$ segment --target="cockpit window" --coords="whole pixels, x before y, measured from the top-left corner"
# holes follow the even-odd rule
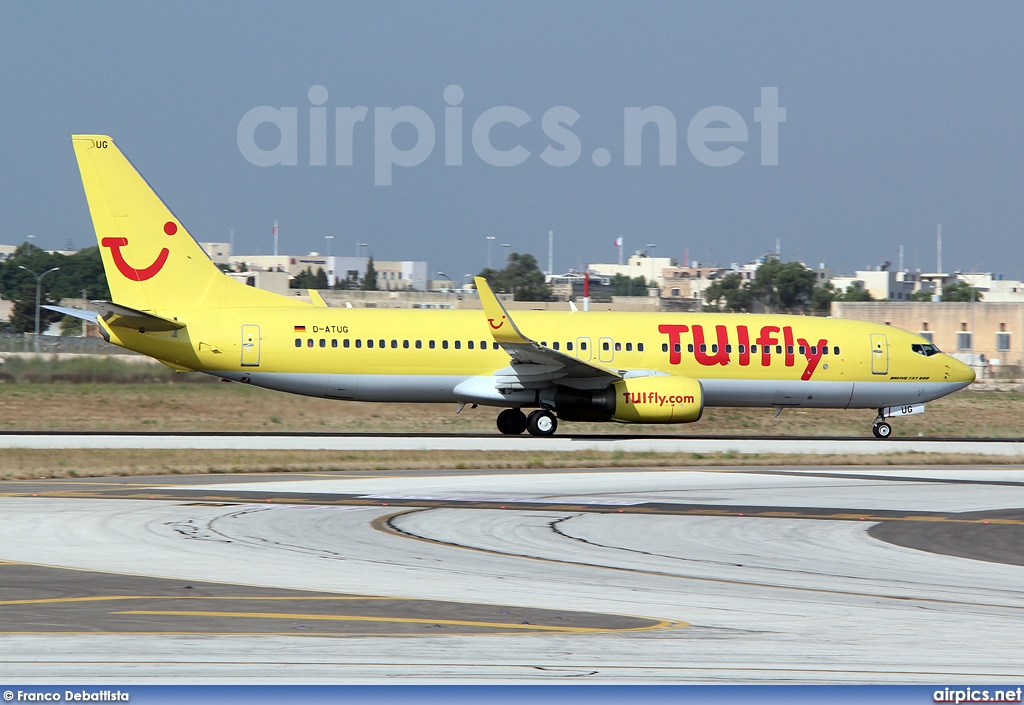
[[[913,343],[911,347],[913,352],[920,354],[927,357],[937,354],[941,352],[937,347],[937,346],[931,343],[922,343],[924,344]]]

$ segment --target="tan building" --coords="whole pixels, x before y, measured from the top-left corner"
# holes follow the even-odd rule
[[[1024,350],[1021,337],[1024,332],[1024,303],[992,303],[983,301],[975,303],[905,302],[832,302],[831,313],[833,317],[864,320],[882,323],[923,335],[934,343],[944,352],[959,356],[967,362],[972,355],[980,356],[971,365],[986,367],[995,373],[997,367],[1013,366],[1018,369],[1004,369],[1002,375],[1019,376],[1024,364]]]

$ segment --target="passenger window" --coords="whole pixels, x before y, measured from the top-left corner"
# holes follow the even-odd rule
[[[454,348],[458,350],[459,349],[461,349],[461,341],[457,340],[455,341],[454,342]]]
[[[616,352],[620,352],[622,349],[622,344],[619,342],[615,342],[614,346]]]
[[[295,341],[295,347],[301,348],[302,344],[302,342],[301,338],[296,338]]]
[[[711,352],[713,353],[717,353],[718,351],[718,345],[716,344],[712,344],[711,348]]]
[[[435,349],[435,342],[434,340],[430,340],[428,344],[429,349]]]
[[[810,354],[813,356],[817,354],[817,346],[811,346],[810,349]],[[804,352],[804,346],[801,346],[801,347],[800,351],[802,355]]]
[[[474,349],[474,341],[471,340],[467,342],[467,348],[471,350]]]
[[[673,346],[673,348],[675,353],[680,353],[681,351],[681,344],[676,342]],[[690,347],[690,351],[692,352],[692,344]]]
[[[782,346],[780,345],[778,346],[776,346],[776,354],[782,354]]]
[[[391,343],[391,348],[396,349],[398,348],[398,341],[392,338]],[[382,343],[383,345],[383,340]]]
[[[691,343],[687,345],[687,350],[690,354],[694,352],[694,345]]]
[[[763,354],[768,355],[772,354],[772,350],[771,346],[766,345],[762,347],[762,350]]]
[[[643,352],[644,350],[644,345],[642,342],[637,344],[637,351],[639,352]]]
[[[361,339],[356,339],[355,342],[355,346],[357,349],[362,347],[362,343]]]
[[[338,346],[338,340],[336,339],[332,339],[332,348],[337,348]]]
[[[609,344],[610,343],[606,341],[602,343],[602,348],[604,351],[608,351],[610,349]]]
[[[794,346],[790,345],[788,346],[787,347],[787,354],[792,355],[794,354]]]
[[[422,341],[420,340],[416,340],[415,343],[415,348],[417,349],[421,349],[422,347]]]
[[[627,352],[631,352],[632,350],[632,343],[627,342],[625,345],[625,349]]]
[[[566,347],[567,351],[572,351],[573,349],[573,343],[571,342],[567,342]]]
[[[492,344],[493,348],[491,349],[495,350],[498,350],[500,346],[499,345],[497,342],[493,342]]]
[[[755,344],[751,344],[750,346],[750,350],[751,354],[753,354],[757,353],[757,345]]]
[[[381,339],[377,342],[379,342],[379,347],[381,348],[385,348],[386,346],[386,340],[382,339]]]
[[[321,348],[325,348],[326,346],[326,340],[324,339],[319,339],[319,345]]]
[[[311,348],[314,347],[314,340],[312,339],[308,339],[307,342],[307,347]]]
[[[740,354],[744,354],[745,352],[745,345],[741,344],[739,345],[738,346],[738,353]]]
[[[731,354],[732,352],[732,346],[731,344],[727,344],[725,347],[725,352]]]
[[[580,348],[582,351],[586,351],[588,346],[586,341],[580,343]]]
[[[368,339],[367,342],[367,348],[372,348],[374,347],[374,343],[373,339]]]
[[[344,339],[343,342],[343,347],[345,348],[349,348],[350,346],[350,340],[348,339]]]
[[[821,349],[821,354],[826,355],[829,353],[829,349],[827,346],[823,346]]]
[[[408,349],[410,347],[410,343],[409,340],[403,340],[403,347],[404,349]]]
[[[840,348],[837,346],[833,346],[833,354],[835,355],[839,355],[840,353]]]
[[[553,349],[557,351],[560,349],[560,344],[558,341],[554,341],[552,345]]]
[[[668,343],[663,343],[662,346],[662,352],[668,352]]]
[[[449,341],[446,340],[442,341],[442,349],[448,350],[448,342]]]

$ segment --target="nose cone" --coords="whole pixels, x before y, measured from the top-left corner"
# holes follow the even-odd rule
[[[975,371],[968,365],[954,358],[947,356],[948,381],[952,382],[961,383],[966,386],[975,381],[976,377]]]

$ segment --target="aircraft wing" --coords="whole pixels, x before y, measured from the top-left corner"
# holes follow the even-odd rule
[[[493,339],[512,357],[511,367],[496,373],[501,376],[518,377],[521,381],[534,383],[552,381],[556,379],[575,379],[591,383],[600,382],[606,383],[623,378],[621,372],[590,361],[584,361],[570,355],[542,346],[522,333],[505,308],[495,295],[484,278],[475,276],[475,282]]]

